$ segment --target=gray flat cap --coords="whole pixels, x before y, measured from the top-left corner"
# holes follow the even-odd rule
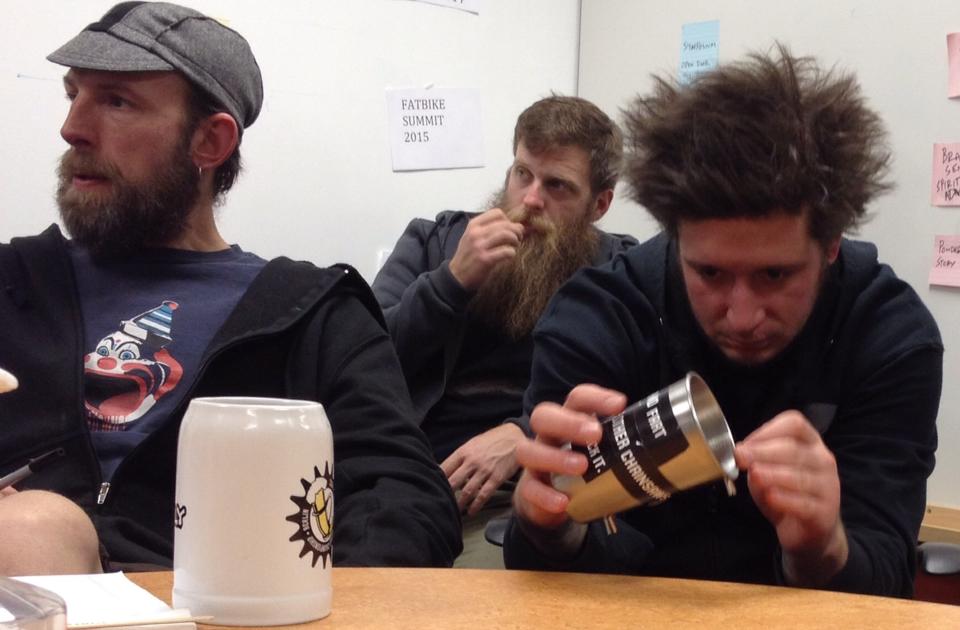
[[[263,97],[262,80],[259,67],[247,42],[240,34],[217,21],[189,8],[162,2],[124,2],[114,6],[100,20],[89,25],[71,40],[47,57],[52,62],[69,67],[110,71],[179,71],[192,83],[210,96],[234,117],[241,129],[250,126],[256,119],[261,109]]]

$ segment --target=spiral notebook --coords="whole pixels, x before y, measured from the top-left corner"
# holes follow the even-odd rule
[[[67,627],[80,629],[95,628],[110,628],[156,630],[196,630],[195,618],[185,609],[173,609],[164,602],[128,579],[122,572],[91,575],[26,576],[13,578],[54,592],[65,601],[67,608]]]

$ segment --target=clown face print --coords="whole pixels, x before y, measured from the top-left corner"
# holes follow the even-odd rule
[[[184,373],[181,365],[165,348],[171,341],[173,313],[179,305],[174,301],[165,301],[159,306],[120,323],[120,328],[99,340],[95,349],[84,356],[85,404],[89,423],[94,430],[123,430],[127,424],[143,416],[163,396],[176,387]]]

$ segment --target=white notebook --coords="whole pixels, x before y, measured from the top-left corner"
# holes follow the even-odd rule
[[[157,630],[197,630],[188,609],[173,609],[163,601],[131,581],[121,572],[104,574],[78,575],[30,576],[13,578],[54,592],[64,600],[67,606],[67,628],[94,628],[103,627],[133,629],[138,628]]]

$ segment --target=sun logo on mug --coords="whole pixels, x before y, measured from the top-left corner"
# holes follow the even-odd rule
[[[324,568],[331,561],[334,499],[333,494],[333,475],[327,462],[322,475],[315,465],[314,470],[314,478],[312,482],[305,479],[300,480],[304,494],[289,496],[299,511],[286,517],[287,521],[295,523],[299,529],[290,537],[290,541],[302,541],[303,545],[299,557],[303,557],[309,553],[313,553],[312,566],[316,566],[318,561],[322,556]]]

